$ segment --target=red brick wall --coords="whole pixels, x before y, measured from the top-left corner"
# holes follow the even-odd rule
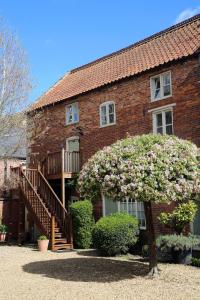
[[[0,219],[2,223],[8,226],[8,230],[12,238],[17,239],[18,237],[18,231],[19,213],[21,211],[23,215],[23,212],[24,208],[22,206],[22,210],[18,210],[20,205],[19,200],[19,196],[18,192],[13,198],[10,191],[9,190],[5,191],[3,190],[2,192],[1,188],[4,183],[4,160],[0,158]],[[19,164],[23,161],[19,159],[11,158],[13,159],[7,159],[7,177],[9,180],[10,172],[10,168],[11,166],[15,167],[20,165]],[[24,225],[24,217],[21,218],[22,226],[23,227]]]
[[[147,111],[167,104],[177,103],[173,109],[174,127],[174,134],[182,138],[191,140],[200,146],[200,69],[197,57],[193,57],[184,61],[180,61],[131,78],[126,79],[117,83],[100,88],[70,100],[58,103],[43,110],[41,120],[37,130],[37,135],[32,139],[29,149],[31,164],[36,160],[45,157],[47,151],[53,151],[60,150],[65,144],[66,139],[71,136],[78,135],[76,128],[77,126],[81,127],[83,134],[80,138],[80,149],[82,162],[85,162],[90,156],[103,147],[125,137],[127,133],[134,135],[152,132],[152,115]],[[150,98],[150,77],[171,69],[172,79],[172,97],[151,103]],[[99,105],[104,102],[110,100],[115,101],[116,109],[116,125],[102,128],[99,127]],[[80,121],[75,125],[65,125],[65,105],[74,101],[78,101],[80,113],[79,117]],[[101,203],[95,206],[95,214],[99,216],[101,208]],[[153,214],[158,214],[159,210],[157,207]],[[160,227],[156,225],[159,232]]]
[[[0,159],[0,189],[4,182],[4,176],[5,171],[4,169],[5,165],[5,161],[6,159],[7,167],[7,178],[9,178],[10,174],[10,166],[15,167],[19,166],[21,162],[23,162],[25,161],[20,159],[14,158],[9,158],[5,159]]]

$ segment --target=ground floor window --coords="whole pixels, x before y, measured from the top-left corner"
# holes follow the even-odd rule
[[[128,198],[121,201],[114,201],[111,199],[105,196],[103,196],[103,216],[106,216],[116,212],[126,212],[131,215],[135,216],[138,220],[139,221],[140,229],[146,229],[146,221],[145,217],[144,206],[143,202],[138,202],[132,199],[128,199]]]
[[[198,205],[198,210],[195,216],[193,223],[191,225],[191,230],[194,235],[200,235],[200,205]]]

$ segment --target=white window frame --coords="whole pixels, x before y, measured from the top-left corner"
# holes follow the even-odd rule
[[[162,118],[163,124],[162,123],[163,133],[161,134],[166,134],[166,117],[165,113],[170,111],[171,112],[172,120],[172,135],[174,134],[174,130],[173,113],[173,106],[167,106],[166,108],[162,108],[161,110],[161,108],[156,110],[153,110],[152,114],[153,124],[153,132],[154,134],[158,134],[157,130],[157,126],[156,122],[157,124],[156,115],[158,114],[162,114]],[[168,125],[170,125],[169,123]]]
[[[116,124],[116,115],[115,102],[113,101],[109,101],[102,103],[99,108],[100,124],[101,129],[103,127],[111,126]],[[102,124],[101,108],[104,106],[106,106],[106,116],[108,121],[109,119],[109,105],[112,104],[114,105],[114,119],[113,123]]]
[[[151,102],[157,101],[168,98],[172,96],[172,86],[171,71],[166,71],[168,72],[164,72],[151,77],[150,76],[150,81],[151,97]],[[163,81],[163,76],[167,74],[171,75],[170,76],[170,87],[171,93],[169,95],[165,96],[164,97]],[[160,79],[160,95],[162,95],[158,98],[154,98],[154,85],[153,80],[159,77]]]
[[[66,108],[66,125],[68,125],[75,124],[79,122],[79,107],[78,102],[74,102],[72,103],[67,105]],[[74,114],[72,114],[72,121],[70,122],[68,122],[67,114],[70,106],[76,106],[78,115],[78,119],[76,122],[74,119]]]
[[[104,217],[106,216],[105,205],[105,196],[102,192],[101,194],[102,200],[103,216]],[[129,200],[127,197],[125,202],[124,200],[125,203],[126,201],[126,206],[127,212],[129,215],[128,206]],[[120,201],[117,201],[117,209],[119,213],[121,210],[120,205]],[[138,212],[137,205],[138,201],[135,200],[134,202],[136,203],[136,217],[138,220]],[[145,218],[145,226],[140,226],[141,231],[142,230],[146,230],[146,215]]]

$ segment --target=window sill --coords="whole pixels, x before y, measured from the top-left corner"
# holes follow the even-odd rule
[[[71,125],[78,124],[80,122],[78,121],[76,122],[74,122],[65,124],[65,126],[70,126]]]
[[[151,98],[151,102],[155,102],[166,99],[172,97],[172,94],[169,95],[161,98],[159,98],[155,99]]]
[[[111,126],[116,125],[116,121],[115,123],[103,125],[100,125],[99,128],[103,128]]]

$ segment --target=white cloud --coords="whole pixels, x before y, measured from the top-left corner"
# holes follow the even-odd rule
[[[199,6],[195,8],[190,8],[183,11],[178,15],[175,21],[175,23],[178,23],[183,21],[187,19],[192,17],[197,14],[200,13],[200,6]]]

